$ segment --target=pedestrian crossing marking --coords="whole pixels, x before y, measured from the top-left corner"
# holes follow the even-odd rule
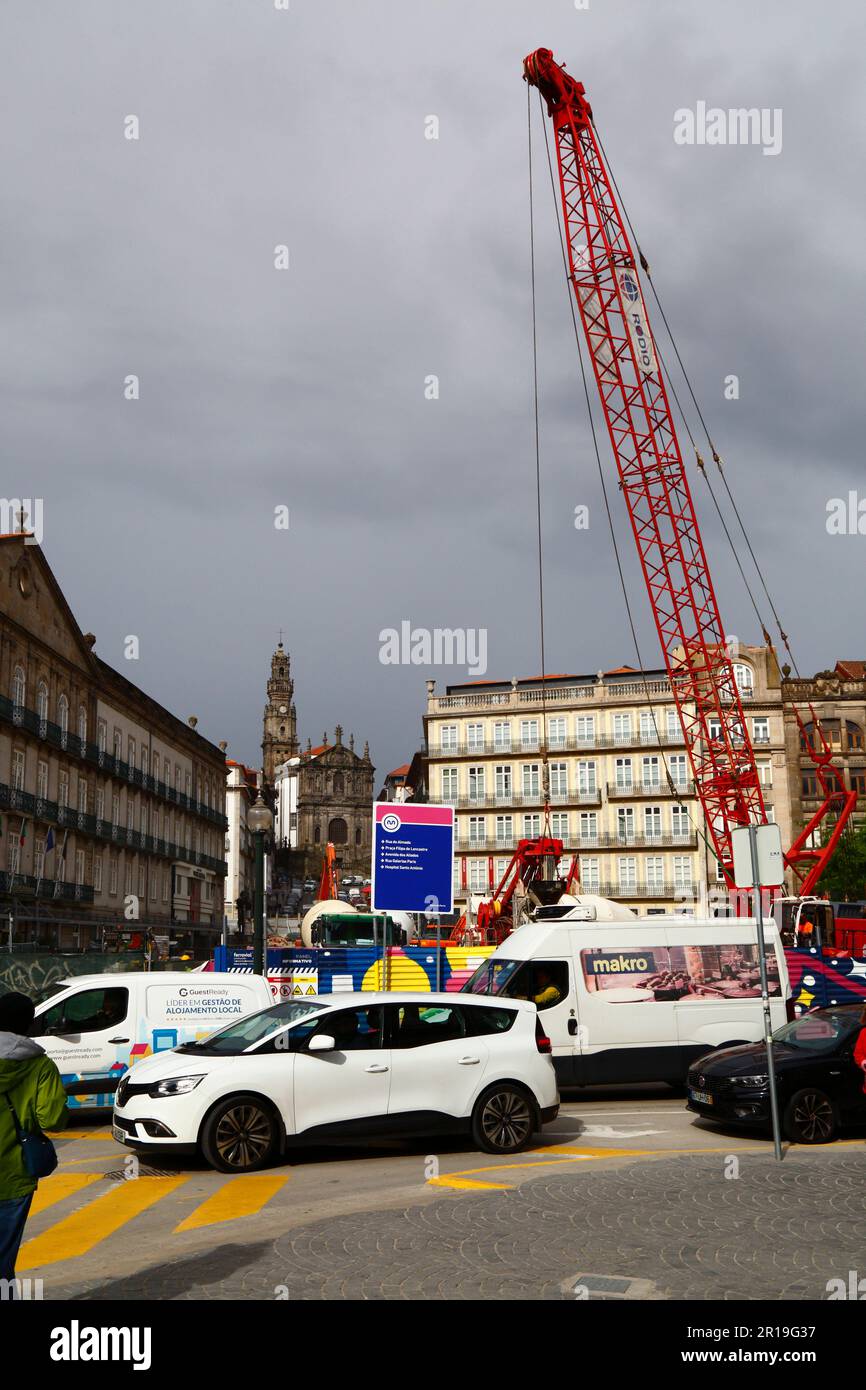
[[[288,1176],[252,1175],[238,1175],[229,1179],[174,1228],[174,1233],[189,1231],[219,1223],[257,1214],[287,1183]]]
[[[86,1254],[98,1244],[162,1198],[188,1181],[187,1175],[166,1178],[141,1177],[112,1185],[109,1191],[23,1244],[16,1266],[17,1270],[27,1270]]]
[[[89,1185],[100,1179],[101,1174],[76,1174],[60,1173],[41,1180],[34,1196],[29,1215],[34,1216],[84,1189]]]

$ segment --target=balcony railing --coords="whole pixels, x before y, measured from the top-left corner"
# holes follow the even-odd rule
[[[111,776],[152,793],[224,830],[228,824],[224,814],[132,766],[101,747],[81,738],[75,733],[41,717],[35,711],[14,704],[8,697],[0,696],[0,719],[26,731],[61,751],[95,765]]]
[[[645,703],[647,696],[668,700],[674,698],[668,680],[655,678],[645,681],[632,679],[602,684],[593,682],[565,687],[547,686],[544,702],[547,706],[589,702],[628,701],[637,704]],[[540,688],[435,696],[429,697],[428,714],[439,714],[463,710],[490,710],[543,708],[542,692]]]
[[[0,871],[0,895],[6,896],[13,892],[31,894],[41,899],[51,899],[92,904],[94,900],[94,886],[44,878],[38,879],[34,875],[14,874]]]
[[[547,754],[550,759],[562,754],[586,754],[613,749],[685,747],[682,732],[672,734],[667,732],[653,733],[635,732],[621,735],[601,734],[585,737],[570,734],[562,738],[547,740]],[[451,745],[431,744],[428,749],[428,761],[445,761],[465,757],[500,757],[504,760],[542,756],[541,742],[527,743],[516,740],[509,744],[486,740],[477,744],[461,740]]]
[[[692,781],[675,782],[673,792],[667,782],[650,783],[636,781],[624,784],[607,782],[607,794],[609,799],[615,799],[631,797],[655,798],[673,796],[679,798],[685,798],[694,795],[694,785]]]
[[[178,860],[212,870],[216,874],[225,875],[227,871],[225,861],[141,831],[136,831],[84,812],[39,797],[25,791],[0,784],[0,808],[67,830],[76,831],[107,843],[157,855],[174,861]]]

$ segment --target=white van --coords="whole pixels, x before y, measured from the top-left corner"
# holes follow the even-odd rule
[[[479,968],[463,988],[470,992],[534,999],[552,1051],[560,1087],[664,1080],[681,1085],[691,1062],[715,1048],[760,1040],[764,1034],[755,919],[703,919],[663,916],[641,919],[625,907],[591,895],[564,895],[557,904],[538,908],[533,920],[515,930]],[[784,950],[772,919],[764,927],[772,1028],[786,1023],[789,988]]]
[[[181,1043],[200,1039],[226,1024],[274,1003],[268,980],[252,974],[181,972],[133,972],[75,976],[49,986],[39,997],[31,1035],[58,1066],[72,1108],[110,1108],[119,1079],[137,1061]]]

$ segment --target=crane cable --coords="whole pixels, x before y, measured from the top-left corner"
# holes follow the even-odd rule
[[[789,640],[773,600],[724,470],[722,460],[715,447],[662,303],[647,259],[641,247],[598,130],[593,122],[594,131],[624,216],[631,232],[641,265],[647,277],[681,371],[705,435],[710,450],[754,565],[781,638],[798,679],[800,674]],[[774,645],[761,618],[728,529],[722,520],[725,532],[750,596],[766,642],[770,648]],[[703,461],[687,423],[679,399],[677,403],[686,426],[700,468],[708,484],[720,519],[722,515]]]
[[[685,789],[677,787],[671,774],[652,702],[648,679],[642,656],[617,539],[601,458],[583,355],[583,349],[578,325],[561,221],[548,134],[540,91],[538,96],[558,232],[563,266],[584,394],[594,450],[611,540],[633,645],[644,686],[647,707],[651,717],[669,790],[685,811],[689,822],[696,834],[702,839],[713,860],[717,859],[716,849],[701,826],[696,822],[684,798]]]
[[[542,710],[542,786],[544,809],[544,834],[550,836],[550,794],[547,749],[547,723],[544,590],[543,577],[542,505],[541,488],[539,410],[537,323],[532,142],[530,88],[527,84],[528,176],[529,194],[530,267],[531,283],[534,422],[537,534],[538,581]]]

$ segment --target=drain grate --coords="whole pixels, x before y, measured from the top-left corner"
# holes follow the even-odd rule
[[[582,1273],[565,1280],[560,1286],[564,1297],[583,1300],[656,1300],[664,1298],[653,1281],[606,1274]]]
[[[140,1163],[135,1176],[144,1177],[177,1177],[177,1170],[164,1170],[141,1164]],[[102,1175],[103,1180],[112,1182],[129,1181],[134,1181],[126,1170],[119,1169],[107,1172]]]

